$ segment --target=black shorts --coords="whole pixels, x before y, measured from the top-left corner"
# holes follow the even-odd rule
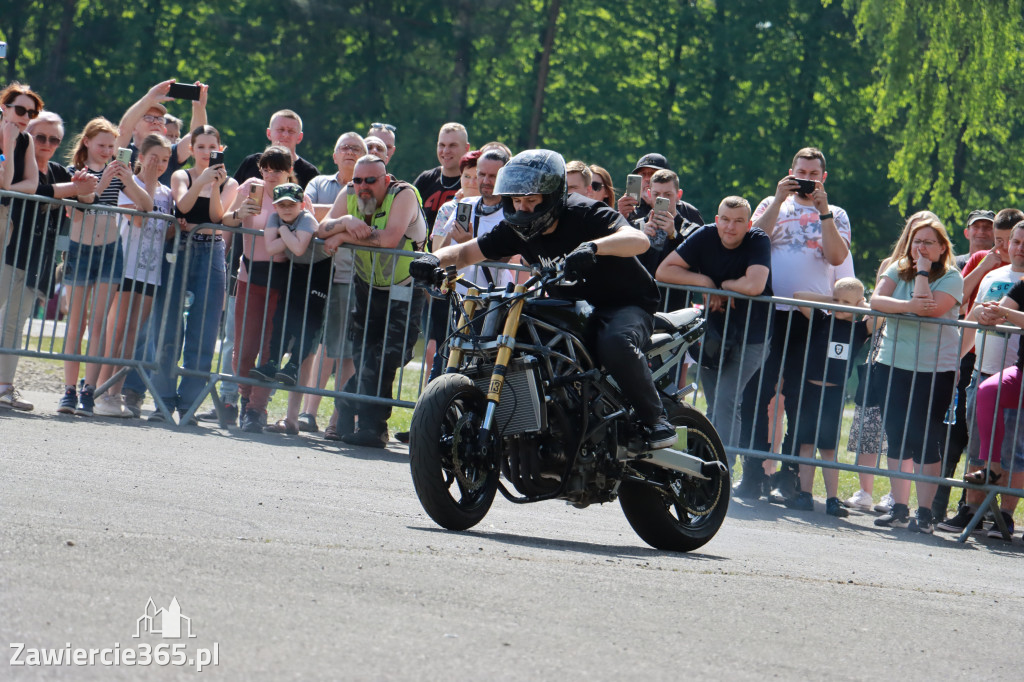
[[[797,440],[798,445],[812,444],[821,449],[835,451],[838,447],[844,407],[844,386],[822,386],[805,381],[798,417]]]
[[[144,282],[128,278],[123,278],[121,284],[121,291],[136,293],[151,297],[154,296],[158,285]]]

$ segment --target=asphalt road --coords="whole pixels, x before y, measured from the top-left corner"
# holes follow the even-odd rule
[[[179,431],[143,423],[0,413],[0,642],[25,644],[16,660],[28,662],[32,649],[120,648],[117,653],[179,643],[185,660],[216,649],[218,662],[202,671],[202,679],[251,680],[676,679],[1021,679],[1020,635],[1024,630],[1024,549],[1019,532],[1012,543],[984,539],[959,545],[949,536],[917,536],[873,527],[871,514],[832,520],[819,500],[816,513],[793,512],[763,503],[748,506],[734,500],[721,533],[698,553],[675,555],[650,549],[635,536],[615,504],[578,510],[554,501],[520,508],[500,498],[479,527],[461,534],[439,530],[422,511],[412,488],[404,447],[394,443],[388,451],[339,447],[306,437],[250,436],[203,427]],[[194,666],[12,666],[9,648],[0,679],[121,679],[194,677]],[[163,638],[145,621],[147,601],[168,610],[174,597],[195,637]],[[48,396],[28,395],[46,405]]]

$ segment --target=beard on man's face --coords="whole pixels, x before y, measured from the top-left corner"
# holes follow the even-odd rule
[[[375,197],[371,196],[367,197],[357,196],[357,206],[359,211],[365,216],[369,216],[373,214],[378,206],[378,203]]]

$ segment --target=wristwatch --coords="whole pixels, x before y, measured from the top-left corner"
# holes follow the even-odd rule
[[[831,212],[819,214],[819,218],[821,222],[827,219],[832,219],[834,214],[830,211]]]

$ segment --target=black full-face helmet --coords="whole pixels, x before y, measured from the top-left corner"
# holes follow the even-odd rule
[[[560,216],[566,204],[565,162],[561,155],[553,151],[541,149],[522,151],[512,158],[498,173],[493,193],[502,197],[504,218],[523,239],[529,241],[549,229]],[[536,194],[542,195],[543,199],[533,212],[515,211],[512,198]]]

